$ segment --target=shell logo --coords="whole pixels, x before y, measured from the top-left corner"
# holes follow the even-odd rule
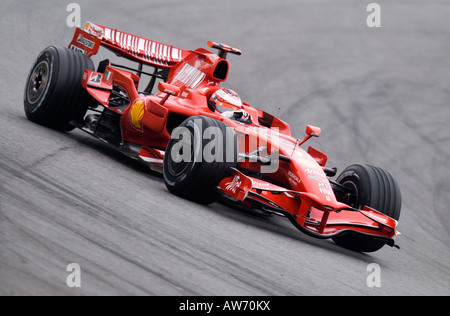
[[[136,128],[142,131],[143,129],[143,125],[142,127],[141,121],[144,115],[145,102],[142,100],[136,100],[133,104],[130,111],[131,121],[132,125]]]

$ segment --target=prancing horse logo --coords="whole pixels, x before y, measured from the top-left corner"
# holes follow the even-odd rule
[[[240,181],[240,177],[239,175],[235,175],[232,181],[227,183],[226,184],[226,190],[233,191],[231,192],[236,193],[236,189],[242,184],[242,181]]]

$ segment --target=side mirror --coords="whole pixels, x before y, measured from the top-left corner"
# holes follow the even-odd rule
[[[174,85],[173,85],[160,81],[158,84],[158,88],[161,92],[166,93],[166,94],[162,100],[161,99],[160,105],[164,105],[167,100],[171,95],[173,96],[177,95],[180,91],[180,88]]]
[[[170,95],[176,95],[179,93],[180,89],[180,88],[174,85],[166,83],[161,81],[161,82],[158,83],[158,89],[162,92],[166,93]]]
[[[309,124],[306,128],[306,134],[310,136],[311,137],[319,137],[321,133],[321,129],[318,127],[310,125]]]
[[[299,146],[304,143],[312,137],[319,137],[321,133],[321,129],[318,127],[310,125],[309,124],[306,128],[306,134],[307,134],[304,139],[297,144]]]

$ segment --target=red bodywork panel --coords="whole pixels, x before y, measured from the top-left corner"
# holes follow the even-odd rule
[[[273,116],[244,103],[243,108],[252,116],[252,124],[245,124],[226,118],[219,113],[210,111],[207,101],[209,96],[220,88],[219,84],[227,79],[229,65],[227,60],[203,48],[192,51],[184,50],[99,25],[88,23],[85,31],[77,29],[69,48],[84,52],[89,56],[96,54],[101,45],[119,55],[140,63],[169,70],[166,83],[159,85],[160,92],[154,95],[143,95],[138,92],[140,78],[134,74],[109,65],[103,73],[86,70],[82,84],[93,97],[105,107],[122,115],[121,122],[122,140],[141,145],[140,156],[146,162],[162,166],[165,148],[170,138],[168,127],[168,118],[174,114],[185,118],[197,115],[209,116],[222,121],[234,128],[238,136],[240,153],[250,154],[263,144],[267,145],[267,154],[275,153],[288,158],[279,160],[278,166],[274,172],[264,175],[269,179],[261,180],[244,174],[241,170],[249,170],[259,174],[264,164],[247,159],[242,160],[232,175],[222,180],[219,185],[222,194],[235,201],[239,201],[247,205],[258,205],[290,216],[298,228],[316,237],[327,238],[349,230],[386,239],[393,245],[393,239],[398,233],[396,229],[397,221],[375,210],[365,207],[361,211],[337,201],[324,169],[328,156],[311,146],[306,152],[299,145],[299,140],[292,137],[288,124]],[[131,103],[124,110],[108,105],[113,83],[126,91]],[[320,134],[320,129],[309,126],[308,135],[300,144],[308,138]],[[175,87],[172,92],[169,87]]]

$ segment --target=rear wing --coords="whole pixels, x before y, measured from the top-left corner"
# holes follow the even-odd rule
[[[187,56],[188,52],[170,45],[164,44],[124,32],[89,22],[87,22],[84,30],[77,28],[69,48],[75,50],[79,51],[89,56],[97,54],[99,47],[103,46],[113,52],[117,55],[141,63],[157,67],[170,68]]]

